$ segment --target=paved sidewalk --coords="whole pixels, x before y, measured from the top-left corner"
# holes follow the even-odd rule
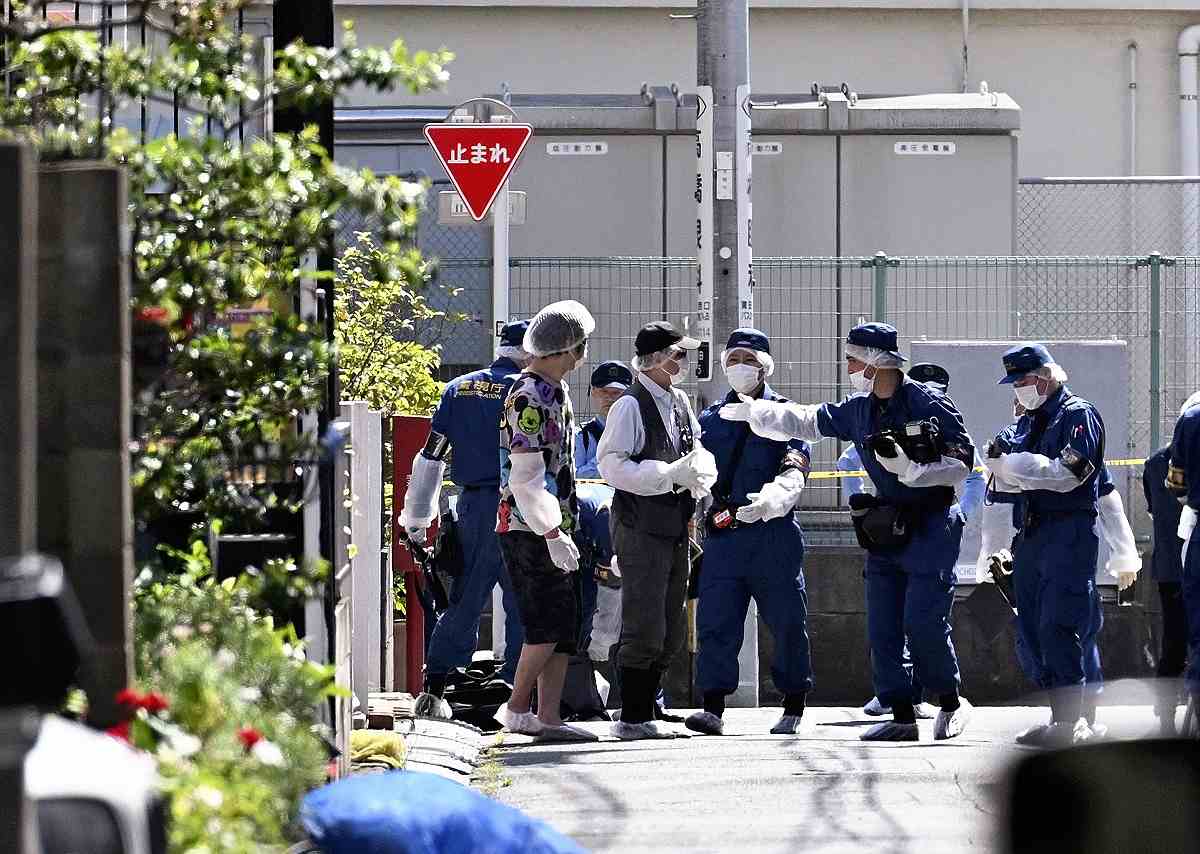
[[[497,754],[512,782],[497,798],[544,820],[591,850],[616,852],[841,851],[887,854],[1000,850],[999,818],[1005,797],[1007,768],[1027,750],[1012,743],[1015,732],[1048,718],[1047,710],[1035,707],[991,707],[977,709],[968,730],[956,740],[932,742],[932,721],[922,721],[920,743],[886,744],[860,742],[857,736],[874,721],[857,709],[810,708],[799,736],[773,736],[767,733],[779,709],[731,709],[726,712],[727,736],[668,741],[621,743],[608,736],[608,724],[585,724],[605,740],[587,745],[540,745],[525,737],[505,735]],[[1104,706],[1099,715],[1116,737],[1145,736],[1157,727],[1151,709],[1145,706]]]

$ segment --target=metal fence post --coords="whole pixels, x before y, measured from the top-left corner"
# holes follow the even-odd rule
[[[886,321],[887,294],[887,269],[889,265],[889,258],[885,252],[879,251],[874,256],[871,263],[874,268],[874,281],[873,320],[880,322]]]
[[[1156,251],[1143,261],[1139,261],[1139,266],[1148,266],[1150,270],[1150,327],[1149,331],[1150,343],[1150,447],[1149,452],[1153,453],[1160,448],[1162,412],[1161,398],[1162,390],[1161,321],[1161,269],[1165,266],[1174,266],[1174,258],[1165,258]]]

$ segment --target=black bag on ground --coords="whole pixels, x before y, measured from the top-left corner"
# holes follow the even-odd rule
[[[597,686],[595,669],[591,660],[586,654],[578,654],[570,657],[564,684],[560,712],[564,720],[609,720],[604,701],[600,694]]]

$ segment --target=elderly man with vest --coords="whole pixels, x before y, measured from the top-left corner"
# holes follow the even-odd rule
[[[632,388],[611,407],[598,452],[600,473],[615,490],[611,513],[613,544],[622,576],[622,629],[617,656],[623,701],[621,719],[613,724],[613,735],[624,740],[674,737],[676,733],[658,729],[654,722],[656,698],[664,671],[685,642],[686,624],[685,602],[689,572],[689,527],[697,499],[707,496],[717,477],[713,456],[698,444],[701,429],[685,394],[673,386],[684,376],[688,353],[698,348],[699,341],[683,336],[669,322],[657,321],[646,325],[636,335],[633,368],[638,372]]]
[[[760,400],[787,402],[765,382],[775,369],[767,336],[756,329],[744,328],[733,331],[720,358],[731,390],[725,399],[707,408],[699,418],[704,445],[716,457],[718,476],[706,522],[705,551],[700,575],[697,620],[699,647],[697,681],[705,708],[687,718],[686,728],[708,735],[723,735],[725,698],[737,690],[739,679],[738,659],[749,602],[753,598],[774,639],[772,677],[776,688],[785,694],[781,718],[771,729],[772,734],[795,734],[799,729],[812,679],[803,560],[806,543],[794,512],[810,469],[810,446],[801,440],[777,441],[754,435],[747,424],[722,420],[718,412],[725,403],[737,403],[739,393]]]

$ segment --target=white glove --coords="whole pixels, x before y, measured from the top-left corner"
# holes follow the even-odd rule
[[[560,532],[557,536],[545,539],[553,564],[566,573],[578,571],[580,553],[572,538]]]
[[[734,404],[724,404],[719,411],[720,416],[723,420],[749,422],[751,419],[754,399],[738,394],[741,402]]]
[[[743,523],[750,524],[760,521],[769,521],[783,516],[794,507],[794,497],[784,488],[773,482],[768,482],[757,492],[748,493],[747,497],[751,503],[738,509],[736,513],[736,518]]]
[[[427,539],[427,532],[428,524],[412,519],[408,516],[408,508],[404,507],[398,516],[397,522],[403,529],[409,540],[415,544],[421,546],[425,546]]]
[[[1122,571],[1118,573],[1118,589],[1122,591],[1126,590],[1134,584],[1138,572]]]
[[[1186,545],[1190,539],[1192,533],[1197,523],[1198,516],[1196,511],[1188,506],[1186,506],[1182,509],[1179,523],[1177,529],[1177,535]]]
[[[708,494],[709,489],[717,480],[715,460],[707,450],[698,447],[668,466],[667,475],[673,483],[690,491],[697,497]]]
[[[719,415],[725,420],[747,422],[754,433],[762,437],[778,441],[787,441],[794,438],[816,441],[823,437],[817,428],[817,415],[820,405],[804,405],[752,399],[745,395],[739,395],[740,403],[726,404],[719,409]]]
[[[614,577],[620,578],[621,574],[618,562],[618,559],[616,555],[614,555],[611,560],[610,567],[611,572]]]
[[[896,456],[892,458],[885,457],[877,453],[876,458],[880,465],[885,469],[898,477],[902,477],[908,470],[911,463],[910,459],[899,445],[900,444],[894,444]]]

